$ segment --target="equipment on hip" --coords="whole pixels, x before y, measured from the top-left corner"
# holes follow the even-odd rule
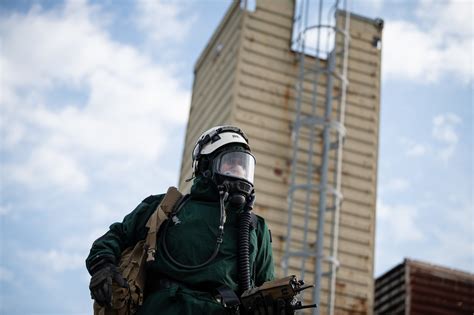
[[[95,284],[93,275],[91,282],[91,292],[96,301],[94,304],[94,315],[128,315],[135,314],[142,303],[144,298],[145,281],[146,277],[145,272],[145,264],[153,262],[155,258],[157,233],[162,223],[167,220],[170,214],[183,196],[175,187],[170,187],[162,200],[148,220],[146,224],[148,231],[146,239],[137,242],[135,246],[129,247],[122,252],[118,267],[114,265],[106,265],[112,272],[104,273],[109,277],[105,283],[108,288],[101,289],[97,291],[98,295],[92,291],[92,285]],[[101,280],[98,276],[95,281]]]

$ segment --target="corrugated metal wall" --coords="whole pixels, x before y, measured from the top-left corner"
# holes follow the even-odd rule
[[[194,74],[193,90],[182,161],[180,176],[180,191],[188,191],[192,182],[185,183],[185,179],[190,178],[192,173],[191,164],[191,156],[194,144],[201,133],[216,125],[232,123],[231,113],[235,102],[235,88],[237,73],[236,67],[239,57],[242,17],[244,12],[240,10],[238,2],[234,2],[229,9],[221,23],[195,65]]]
[[[406,272],[404,264],[400,264],[383,275],[376,280],[375,285],[374,314],[382,314],[405,315],[406,309],[405,302],[407,294],[406,291]]]
[[[295,112],[295,83],[298,67],[296,55],[290,48],[293,20],[293,0],[282,1],[259,0],[255,12],[240,11],[236,2],[230,9],[196,67],[195,81],[180,180],[180,188],[185,190],[189,185],[184,185],[183,180],[190,176],[190,154],[196,137],[209,127],[226,122],[240,126],[249,136],[251,146],[257,160],[255,184],[257,193],[255,212],[265,217],[272,231],[274,251],[278,274],[282,276],[280,263],[284,248],[287,229],[287,197],[291,158],[291,130]],[[380,63],[381,51],[373,45],[374,37],[381,38],[381,29],[377,27],[375,21],[352,15],[348,77],[350,82],[347,96],[346,119],[347,136],[345,141],[342,170],[342,192],[344,196],[341,212],[338,256],[341,263],[338,273],[336,299],[336,314],[371,314],[373,299],[373,271],[378,133],[380,94]],[[296,201],[297,209],[293,219],[294,232],[303,226],[303,215],[298,215],[298,205],[302,210],[304,198],[297,195]],[[234,40],[225,42],[221,55],[216,60],[211,51],[220,41],[220,37]],[[309,220],[315,245],[317,196],[311,200],[316,210]],[[302,111],[310,112],[310,84],[309,80]],[[309,141],[301,141],[300,163],[304,163],[305,151]],[[319,84],[321,106],[324,99],[324,88],[326,79],[322,77]],[[299,275],[299,261],[290,261],[290,271]],[[308,279],[312,279],[314,260],[306,263]],[[314,64],[314,58],[308,57],[306,65]],[[211,109],[207,112],[198,109],[203,107]],[[316,154],[322,150],[316,145]],[[329,237],[327,242],[325,250],[329,249]],[[225,86],[225,81],[234,81]],[[323,291],[322,302],[326,299]],[[222,92],[222,88],[232,89]],[[324,315],[324,303],[321,307]]]
[[[392,269],[380,277],[376,280],[374,314],[419,315],[429,314],[436,315],[470,315],[474,313],[474,275],[459,271],[408,259]]]

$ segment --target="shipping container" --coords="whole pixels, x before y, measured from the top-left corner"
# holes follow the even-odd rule
[[[414,260],[405,259],[404,262],[391,269],[376,279],[375,284],[375,291],[374,314],[413,315],[470,315],[474,314],[474,274],[447,268]]]

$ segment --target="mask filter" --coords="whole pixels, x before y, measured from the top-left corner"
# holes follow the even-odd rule
[[[253,194],[253,185],[244,181],[240,180],[225,180],[222,184],[224,190],[229,194],[227,199],[232,206],[237,207],[241,207],[249,201],[249,197]]]

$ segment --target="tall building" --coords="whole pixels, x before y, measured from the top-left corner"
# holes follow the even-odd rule
[[[413,315],[422,315],[426,314],[439,315],[463,315],[474,314],[474,274],[467,273],[462,271],[447,268],[409,259],[405,259],[404,261],[376,279],[375,284],[375,297],[374,314]]]
[[[278,276],[283,276],[285,249],[288,239],[288,199],[293,151],[297,93],[296,88],[301,60],[292,48],[295,5],[293,0],[258,0],[254,11],[245,10],[239,1],[233,2],[195,65],[193,91],[180,175],[180,191],[189,191],[191,183],[184,180],[191,177],[190,156],[197,137],[204,131],[215,125],[230,124],[241,127],[249,137],[251,147],[257,161],[255,184],[257,197],[254,211],[266,219],[273,236],[273,249]],[[338,266],[335,287],[335,314],[371,314],[373,307],[373,290],[374,240],[380,97],[380,78],[382,22],[350,13],[350,43],[348,51],[347,74],[348,84],[346,97],[344,150],[341,167],[341,191],[344,197],[338,221],[337,248]],[[289,247],[296,250],[314,251],[316,244],[318,210],[305,217],[303,209],[308,202],[301,191],[294,195],[294,208],[291,213],[292,241]],[[313,83],[308,76],[302,84],[301,112],[311,112],[310,88]],[[295,165],[296,170],[305,165],[308,153],[309,137],[303,133],[297,149],[300,153]],[[306,282],[312,282],[316,264],[316,256],[305,257],[304,274]],[[329,280],[321,281],[321,313],[328,313]],[[293,257],[287,260],[287,273],[301,275],[301,258]],[[324,255],[330,256],[332,230],[328,224],[324,229]],[[317,85],[322,104],[327,93],[327,74],[323,74]],[[319,131],[315,136],[314,156],[322,155],[322,135]],[[328,61],[308,54],[305,60],[308,66],[318,61],[324,64]],[[313,178],[318,181],[321,160],[315,157]],[[311,207],[317,209],[319,197],[315,194],[308,200]],[[341,84],[336,82],[330,92],[341,90]],[[328,262],[323,262],[323,270],[329,270]],[[336,105],[333,110],[335,116],[339,109]],[[306,175],[296,173],[297,179]],[[334,164],[329,163],[329,169],[335,168]],[[326,221],[334,220],[329,214]]]

